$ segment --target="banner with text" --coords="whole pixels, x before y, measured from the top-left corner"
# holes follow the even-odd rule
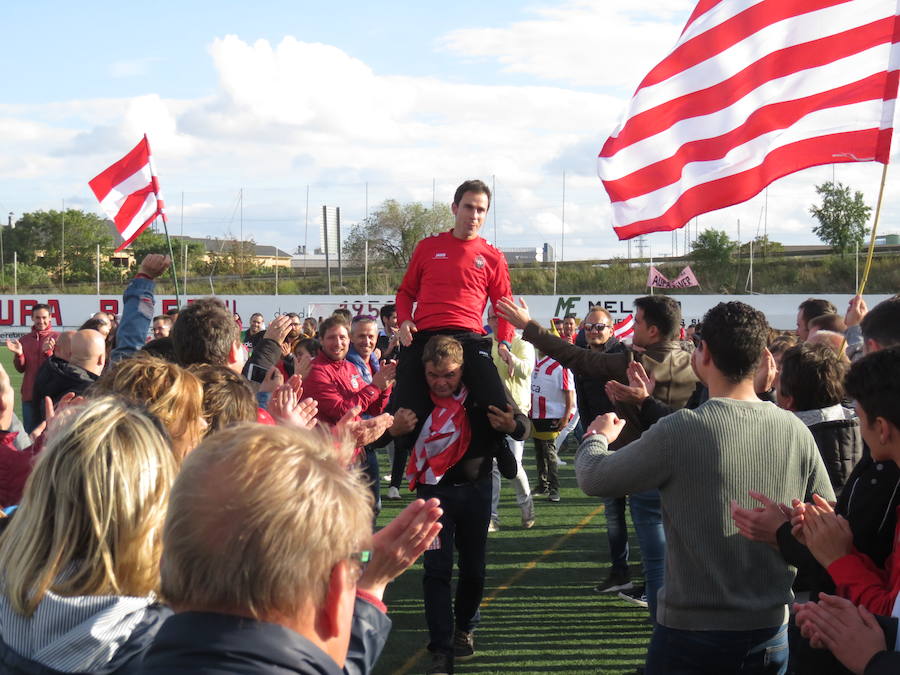
[[[287,295],[230,295],[220,297],[229,310],[239,314],[246,326],[253,311],[262,313],[267,322],[280,314],[294,312],[302,316],[325,317],[338,307],[347,308],[353,316],[364,314],[377,319],[381,306],[395,301],[392,295],[367,296]],[[87,295],[42,295],[25,296],[0,296],[0,334],[23,334],[31,327],[31,311],[37,303],[49,305],[53,327],[75,329],[96,312],[105,311],[120,315],[122,310],[122,297]],[[742,301],[764,312],[773,328],[795,330],[798,305],[809,297],[805,294],[784,295],[672,295],[680,304],[685,325],[699,321],[707,310],[722,301]],[[600,307],[609,312],[616,323],[624,320],[634,311],[633,302],[640,295],[606,295],[599,293],[567,296],[523,296],[534,319],[547,327],[552,319],[572,314],[582,320],[593,307]],[[846,311],[851,294],[828,294],[819,296],[833,302],[841,315]],[[156,296],[154,313],[161,314],[177,306],[174,296]],[[865,298],[870,307],[891,296],[885,295],[872,295]],[[198,295],[181,300],[188,303],[203,296]]]
[[[656,266],[651,266],[648,275],[647,287],[654,288],[671,289],[675,289],[700,286],[699,282],[689,266],[685,267],[679,275],[674,280],[670,280],[657,270]]]

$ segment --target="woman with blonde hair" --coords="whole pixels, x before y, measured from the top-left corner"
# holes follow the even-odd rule
[[[149,355],[139,353],[116,363],[99,378],[85,393],[89,397],[116,395],[144,407],[164,424],[171,439],[173,451],[179,462],[202,440],[208,425],[203,415],[203,385],[196,375],[177,365]]]
[[[170,489],[178,468],[162,425],[138,408],[114,396],[93,400],[58,422],[28,481],[22,500],[0,541],[0,670],[4,673],[127,673],[138,668],[144,652],[170,611],[157,603],[162,528]]]

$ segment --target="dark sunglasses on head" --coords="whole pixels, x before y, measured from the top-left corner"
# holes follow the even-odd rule
[[[588,332],[594,330],[598,332],[610,327],[609,325],[602,323],[591,323],[587,322],[583,324],[583,326],[585,331]]]

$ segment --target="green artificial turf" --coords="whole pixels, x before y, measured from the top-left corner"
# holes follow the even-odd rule
[[[536,524],[531,530],[523,530],[512,484],[504,481],[500,504],[501,530],[488,536],[487,577],[481,624],[476,631],[476,657],[456,664],[456,673],[502,674],[529,673],[581,674],[594,673],[632,673],[643,663],[650,632],[646,611],[612,596],[598,595],[592,589],[606,574],[607,549],[604,515],[598,498],[586,497],[576,486],[572,463],[560,468],[562,501],[553,505],[543,497],[536,498]],[[422,568],[421,561],[388,588],[385,598],[394,627],[375,671],[376,675],[423,673],[428,664],[428,656],[423,650],[428,640],[422,601]],[[402,502],[384,500],[379,526],[389,521],[411,498],[406,490]],[[527,441],[525,452],[526,471],[533,477],[534,466],[532,441]],[[640,557],[636,538],[630,529],[632,558]],[[640,577],[640,566],[632,568],[633,577]],[[383,454],[379,459],[384,469],[387,461]],[[564,458],[571,460],[571,451]]]
[[[456,664],[456,673],[500,674],[539,673],[563,675],[633,673],[643,662],[650,633],[646,611],[612,596],[598,595],[592,589],[605,575],[607,560],[605,523],[599,499],[587,497],[575,485],[571,444],[564,457],[571,463],[560,468],[562,502],[554,504],[541,497],[536,498],[536,524],[531,530],[523,530],[512,484],[504,480],[500,503],[501,531],[489,535],[487,576],[481,623],[476,632],[476,657]],[[422,567],[420,561],[388,588],[385,598],[394,627],[375,670],[376,675],[423,673],[429,662],[424,650],[428,639],[422,602]],[[16,412],[21,413],[20,389],[22,376],[12,367],[12,354],[0,343],[0,362],[9,374],[16,394]],[[377,523],[382,526],[413,498],[405,489],[403,501],[383,500],[383,510]],[[524,462],[530,478],[534,477],[533,445],[527,441]],[[629,528],[632,560],[640,558],[636,538]],[[390,471],[386,456],[379,455],[383,475]],[[633,577],[640,577],[640,565],[632,567]],[[570,531],[586,521],[576,533]],[[388,486],[383,482],[382,497]]]

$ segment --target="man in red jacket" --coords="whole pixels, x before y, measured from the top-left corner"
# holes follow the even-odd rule
[[[322,350],[312,362],[310,371],[303,383],[304,395],[315,399],[318,404],[317,419],[334,426],[348,411],[358,406],[361,412],[375,417],[383,412],[388,400],[396,369],[393,363],[385,363],[379,371],[372,376],[371,384],[367,384],[354,364],[345,359],[350,345],[349,327],[341,317],[331,316],[320,324]]]
[[[507,263],[503,254],[478,235],[490,207],[491,191],[481,180],[469,180],[457,187],[451,209],[456,221],[453,229],[424,239],[417,245],[396,296],[396,308],[400,329],[401,352],[397,372],[396,395],[391,407],[412,409],[419,420],[424,420],[430,411],[431,405],[422,362],[423,347],[434,334],[451,335],[463,345],[466,367],[463,379],[479,404],[485,408],[491,405],[506,411],[507,400],[502,383],[491,356],[491,339],[486,337],[482,318],[488,298],[494,306],[502,298],[511,298],[511,287]],[[499,354],[506,363],[512,362],[509,348],[515,329],[502,317],[498,326]],[[402,439],[395,439],[395,450],[408,451],[416,433]]]
[[[23,425],[26,432],[30,433],[36,424],[35,407],[43,403],[32,400],[35,377],[42,364],[51,356],[59,334],[51,329],[50,307],[45,304],[37,304],[32,311],[33,326],[30,333],[17,340],[6,340],[6,347],[15,354],[14,365],[17,371],[24,374],[21,390],[22,398]]]

